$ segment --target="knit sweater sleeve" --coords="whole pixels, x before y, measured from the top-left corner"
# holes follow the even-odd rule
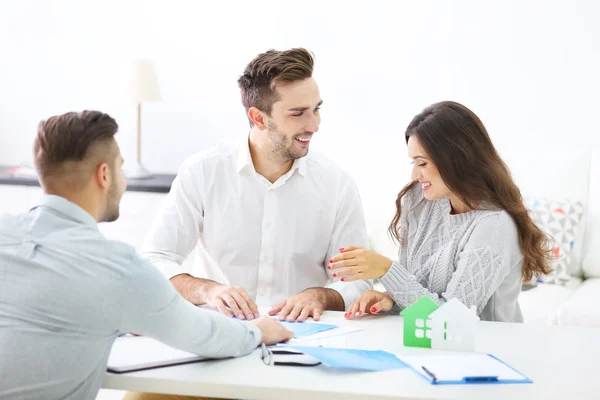
[[[512,218],[505,212],[489,213],[475,223],[474,227],[468,234],[465,245],[456,257],[446,266],[453,271],[450,281],[442,293],[434,293],[418,282],[415,276],[410,273],[406,267],[406,258],[400,257],[400,261],[394,261],[389,271],[381,278],[381,282],[393,299],[401,308],[405,308],[423,296],[428,296],[439,305],[455,297],[468,306],[475,305],[479,314],[512,268],[520,264],[522,257],[519,246],[517,230]],[[425,264],[436,262],[436,257],[430,257]],[[430,265],[424,265],[423,268],[430,269]]]

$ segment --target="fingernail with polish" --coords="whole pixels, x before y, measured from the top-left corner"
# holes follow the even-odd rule
[[[339,251],[342,252],[344,251],[344,248],[340,248]]]
[[[345,279],[343,278],[341,278],[341,281],[345,281]],[[334,276],[335,276],[335,275],[334,274]]]
[[[363,313],[361,310],[359,313],[359,316],[362,316],[363,314]]]
[[[374,307],[372,307],[371,310],[372,313],[376,313],[377,311],[378,310]]]
[[[331,265],[330,263],[327,267],[327,269],[331,269]]]
[[[337,275],[337,273],[333,273],[333,277],[336,277]]]

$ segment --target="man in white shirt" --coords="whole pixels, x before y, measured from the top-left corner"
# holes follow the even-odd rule
[[[367,234],[360,197],[352,178],[323,157],[309,152],[309,145],[319,127],[321,99],[318,86],[312,77],[313,57],[307,50],[300,48],[284,51],[272,50],[257,56],[247,67],[238,81],[251,129],[241,142],[221,145],[205,153],[194,156],[184,162],[142,250],[142,255],[162,271],[182,295],[194,304],[207,304],[227,315],[245,319],[255,319],[259,314],[256,304],[274,306],[268,313],[282,319],[302,321],[311,316],[317,321],[324,310],[343,310],[372,285],[368,281],[342,282],[327,267],[331,258],[342,248],[351,244],[367,247]],[[187,257],[196,248],[194,273],[190,274],[181,266]]]

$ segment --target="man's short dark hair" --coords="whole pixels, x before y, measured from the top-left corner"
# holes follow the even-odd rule
[[[42,184],[71,179],[71,184],[77,185],[85,180],[81,173],[94,171],[99,162],[112,162],[117,155],[110,149],[118,128],[116,121],[107,114],[97,111],[86,111],[80,112],[71,112],[61,115],[51,117],[39,123],[36,138],[34,142],[34,158],[37,171]]]

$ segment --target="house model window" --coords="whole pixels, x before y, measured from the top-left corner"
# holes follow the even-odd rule
[[[415,332],[415,337],[419,338],[423,338],[425,337],[429,339],[431,339],[431,330],[432,326],[431,323],[431,319],[427,319],[417,318],[415,322],[416,327]]]

